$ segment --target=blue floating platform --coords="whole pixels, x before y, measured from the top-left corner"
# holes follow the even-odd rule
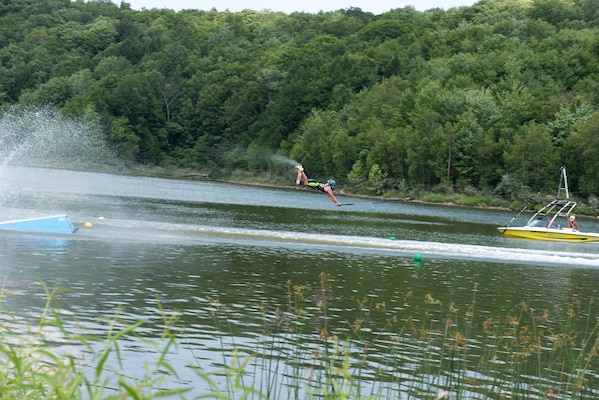
[[[43,233],[67,233],[69,234],[74,233],[78,230],[73,225],[68,215],[58,215],[54,216],[35,218],[5,222],[0,223],[0,229],[7,230],[13,230]]]

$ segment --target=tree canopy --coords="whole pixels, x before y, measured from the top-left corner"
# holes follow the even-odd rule
[[[114,4],[106,0],[7,0],[0,3],[0,109],[10,113],[16,107],[50,107],[68,116],[92,118],[101,122],[105,139],[121,156],[136,163],[198,169],[219,176],[240,173],[276,177],[271,155],[277,154],[301,161],[313,175],[352,185],[353,190],[379,194],[414,187],[498,190],[510,182],[534,191],[553,191],[561,164],[569,168],[571,191],[582,198],[599,194],[599,121],[599,3],[594,0],[483,0],[473,6],[420,12],[408,6],[377,15],[354,8],[314,14],[245,10],[240,12],[156,9],[133,10],[128,3]]]

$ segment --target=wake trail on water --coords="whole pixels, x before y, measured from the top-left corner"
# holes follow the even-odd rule
[[[344,251],[350,248],[368,250],[380,250],[403,253],[444,258],[454,258],[491,261],[498,262],[573,265],[578,266],[599,266],[599,254],[595,254],[545,251],[525,249],[511,249],[454,243],[428,242],[405,240],[394,240],[370,237],[301,233],[278,231],[278,232],[255,230],[221,229],[217,227],[220,232],[241,237],[251,237],[276,240],[280,242],[318,246],[325,246],[338,247]]]
[[[435,258],[456,258],[466,260],[481,260],[499,263],[515,263],[545,265],[557,265],[587,267],[599,267],[599,246],[597,253],[539,250],[520,248],[511,248],[453,243],[390,239],[371,237],[269,230],[210,226],[186,225],[152,222],[151,227],[140,221],[113,221],[112,228],[122,228],[116,234],[120,239],[138,241],[176,241],[177,243],[193,245],[203,241],[216,241],[240,246],[293,247],[322,248],[342,252],[369,252],[376,251],[386,255],[393,254],[410,255],[419,254],[424,257]],[[115,240],[115,232],[111,232],[109,239]],[[94,233],[94,236],[102,236],[101,230]]]

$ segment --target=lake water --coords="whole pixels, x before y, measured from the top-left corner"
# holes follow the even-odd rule
[[[181,314],[173,327],[179,346],[167,359],[181,375],[168,377],[166,385],[192,388],[191,396],[207,392],[207,384],[196,376],[196,371],[216,372],[228,359],[231,347],[262,360],[252,371],[257,376],[294,375],[297,362],[309,368],[309,353],[288,355],[290,335],[269,336],[277,309],[289,311],[293,285],[311,287],[310,295],[301,298],[302,307],[316,316],[323,311],[321,294],[326,293],[326,324],[329,335],[347,335],[358,320],[364,325],[360,339],[370,343],[373,360],[384,359],[393,343],[386,339],[389,329],[386,318],[433,315],[432,321],[442,321],[450,308],[458,315],[475,308],[477,317],[496,319],[521,313],[521,302],[538,311],[566,308],[576,297],[585,305],[599,294],[599,245],[541,242],[503,238],[495,228],[507,223],[516,213],[337,196],[344,206],[338,208],[322,194],[294,188],[278,189],[211,182],[187,181],[46,169],[5,166],[0,170],[0,221],[68,213],[79,231],[72,235],[48,235],[0,231],[0,274],[9,295],[2,304],[24,320],[34,324],[46,302],[40,281],[50,288],[66,288],[56,296],[66,323],[76,329],[102,336],[116,315],[128,322],[147,321],[138,332],[144,338],[160,339],[163,327],[159,307]],[[121,349],[127,370],[133,378],[155,354],[139,340],[127,339]],[[400,347],[396,369],[400,376],[412,376],[405,357],[423,357]],[[363,382],[394,380],[394,370],[381,377],[366,367],[361,369]],[[582,230],[599,232],[598,220],[578,217]],[[596,397],[598,385],[594,376],[589,381],[589,398]],[[305,332],[306,343],[320,341],[318,331]],[[596,324],[597,313],[589,306],[589,325]],[[285,391],[270,398],[294,398]],[[384,303],[384,311],[377,315],[373,309]],[[414,255],[422,256],[422,264],[414,262]],[[321,273],[327,274],[323,285]]]

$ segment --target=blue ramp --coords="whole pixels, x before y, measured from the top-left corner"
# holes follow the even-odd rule
[[[0,223],[0,229],[44,233],[75,233],[77,229],[73,225],[68,215],[56,215],[58,216],[53,216],[12,221]]]

